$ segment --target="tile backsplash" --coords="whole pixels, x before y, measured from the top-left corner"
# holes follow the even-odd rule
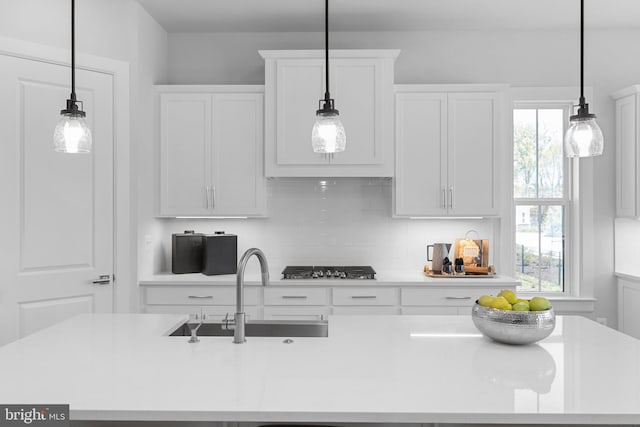
[[[452,243],[471,229],[476,230],[481,238],[489,238],[492,249],[490,262],[494,263],[498,227],[495,219],[392,219],[392,180],[381,178],[281,178],[267,180],[268,217],[255,219],[157,219],[161,224],[161,235],[142,257],[140,276],[171,271],[171,234],[191,230],[207,234],[219,231],[238,235],[238,258],[248,248],[257,247],[263,250],[267,257],[273,277],[278,277],[285,265],[372,265],[378,272],[386,270],[420,271],[426,262],[426,245],[436,242]],[[258,272],[258,263],[251,260],[246,273]]]

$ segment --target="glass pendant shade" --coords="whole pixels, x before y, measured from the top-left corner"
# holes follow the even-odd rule
[[[314,153],[329,154],[343,152],[346,146],[346,134],[342,123],[337,115],[318,114],[312,132],[312,144]]]
[[[565,135],[565,155],[568,157],[588,157],[602,155],[604,144],[604,140],[602,132],[595,120],[595,116],[589,115],[593,117],[571,117],[570,126]]]
[[[90,153],[92,146],[92,133],[83,116],[76,113],[69,112],[61,113],[61,118],[54,130],[54,148],[56,152],[71,153]]]

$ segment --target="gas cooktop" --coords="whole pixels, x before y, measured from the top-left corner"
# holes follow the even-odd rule
[[[375,270],[370,266],[288,266],[282,271],[283,279],[293,279],[297,280],[304,279],[344,279],[367,280],[371,280],[375,279]]]

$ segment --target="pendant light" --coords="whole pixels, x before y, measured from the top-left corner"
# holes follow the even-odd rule
[[[75,0],[71,0],[71,90],[70,99],[66,99],[66,108],[60,111],[61,118],[54,130],[54,148],[56,152],[71,153],[90,153],[92,145],[92,136],[91,131],[85,120],[86,113],[78,107],[78,104],[83,102],[76,99],[75,86]]]
[[[570,117],[570,125],[565,135],[565,153],[567,157],[588,157],[602,155],[603,151],[603,135],[600,128],[596,122],[596,115],[589,113],[589,107],[584,98],[584,0],[581,0],[580,29],[580,78],[581,92],[577,114]]]
[[[325,89],[324,99],[319,100],[320,109],[316,111],[317,118],[312,131],[312,145],[315,153],[327,154],[331,154],[344,151],[346,144],[346,137],[344,128],[339,118],[339,112],[334,106],[334,100],[330,98],[329,85],[329,53],[328,46],[329,42],[328,27],[328,0],[325,0]]]

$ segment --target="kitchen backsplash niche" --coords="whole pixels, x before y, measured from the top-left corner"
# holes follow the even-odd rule
[[[249,247],[259,247],[267,256],[272,277],[279,277],[285,265],[370,265],[378,271],[420,271],[426,262],[427,245],[435,242],[452,243],[471,229],[476,230],[481,238],[488,238],[492,246],[490,262],[494,263],[498,228],[494,219],[392,219],[392,180],[383,178],[280,178],[267,180],[268,218],[248,219],[158,219],[160,234],[157,238],[147,236],[140,272],[141,277],[171,271],[171,234],[189,230],[209,234],[219,231],[238,235],[238,258]],[[247,273],[259,272],[257,262],[248,266]]]

